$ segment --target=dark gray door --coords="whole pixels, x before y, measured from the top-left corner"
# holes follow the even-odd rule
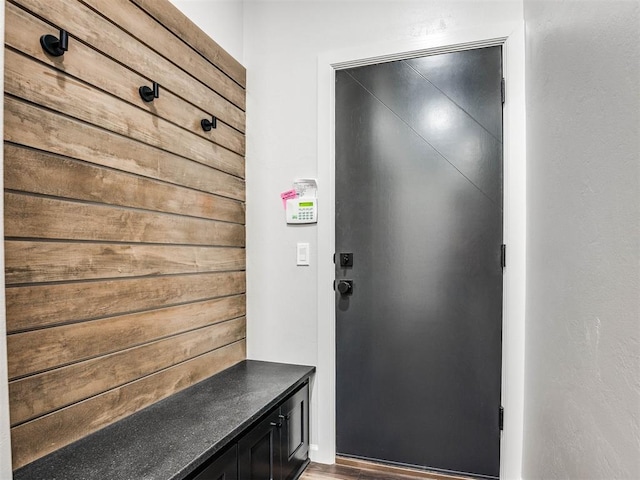
[[[501,47],[491,47],[338,71],[336,77],[336,280],[345,294],[337,293],[337,452],[342,455],[424,467],[434,470],[493,477],[499,476],[502,295],[501,245],[502,241],[502,152]],[[353,253],[353,266],[341,267],[342,253]],[[339,280],[353,280],[351,290]]]

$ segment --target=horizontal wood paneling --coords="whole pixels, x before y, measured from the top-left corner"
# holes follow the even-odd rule
[[[54,242],[7,240],[5,244],[5,255],[6,285],[42,282],[58,282],[80,280],[90,280],[139,276],[171,275],[190,273],[207,273],[221,271],[245,270],[245,250],[240,248],[202,247],[157,245]]]
[[[224,246],[244,246],[244,225],[202,219],[83,203],[12,193],[5,193],[5,237],[21,237],[102,241],[163,243]]]
[[[122,0],[59,0],[53,5],[47,0],[10,0],[6,6],[4,130],[5,268],[8,360],[13,466],[17,468],[232,365],[246,357],[245,201],[245,113],[244,68],[181,16],[164,18],[176,9],[165,0],[155,0],[153,6]],[[42,33],[58,34],[59,27],[70,32],[69,51],[57,58],[43,52],[39,40]],[[139,98],[138,86],[159,82],[161,96],[148,103]],[[200,119],[216,115],[219,127],[204,133]]]
[[[246,325],[244,317],[242,317],[114,353],[77,363],[11,382],[9,386],[11,424],[15,425],[85,399],[176,364],[245,338]]]
[[[68,444],[162,399],[237,363],[246,357],[245,342],[240,341],[130,383],[28,422],[12,428],[12,453],[14,468],[19,467]]]
[[[163,90],[166,89],[217,117],[226,123],[242,132],[245,130],[245,114],[241,109],[201,83],[182,70],[127,34],[107,20],[82,4],[74,0],[64,0],[56,2],[56,8],[51,8],[51,3],[47,0],[14,0],[13,2],[41,17],[46,19],[56,27],[50,32],[37,32],[38,36],[43,33],[57,33],[57,28],[63,28],[70,33],[69,53],[73,53],[73,46],[76,40],[84,42],[99,51],[134,70],[151,81],[157,81]],[[136,92],[139,85],[132,85]]]
[[[245,292],[245,272],[229,272],[204,274],[168,276],[73,283],[34,285],[6,288],[7,332],[12,332],[40,328],[51,325],[73,322],[191,302]]]
[[[5,140],[42,150],[74,158],[174,184],[240,200],[245,200],[245,187],[242,179],[162,150],[122,136],[116,136],[100,128],[62,116],[11,97],[5,97]]]
[[[102,0],[80,0],[85,4],[98,11],[112,22],[173,63],[245,111],[245,97],[243,88],[217,68],[211,68],[212,64],[148,15],[140,14],[140,8],[127,0],[113,0],[106,2]]]
[[[147,84],[149,80],[81,42],[75,42],[72,55],[66,56],[63,61],[48,55],[42,50],[38,36],[32,35],[33,31],[56,33],[51,26],[11,3],[6,3],[6,18],[5,43],[13,48],[57,69],[90,83],[98,88],[200,136],[243,155],[245,148],[244,136],[242,133],[222,122],[209,132],[204,132],[200,124],[200,119],[210,117],[210,113],[188,103],[168,90],[162,90],[162,100],[149,103],[142,102],[137,89],[131,86]]]
[[[241,155],[221,147],[200,137],[189,133],[167,121],[132,105],[118,100],[106,93],[88,88],[86,84],[68,75],[6,48],[5,55],[5,92],[49,108],[119,134],[129,137],[237,176],[244,176],[244,159]],[[38,78],[38,82],[33,82],[33,78]]]
[[[182,39],[202,55],[242,86],[246,87],[246,72],[243,66],[203,32],[198,27],[194,27],[191,21],[173,5],[168,2],[159,2],[155,0],[131,0],[144,9],[178,37]]]
[[[120,172],[73,160],[63,158],[40,151],[22,148],[8,144],[5,148],[5,189],[36,193],[51,196],[155,211],[239,223],[244,223],[244,205],[240,202]]]
[[[200,328],[245,315],[246,311],[244,294],[137,313],[54,327],[9,335],[7,341],[9,379],[37,373],[57,367],[122,350],[177,334]]]

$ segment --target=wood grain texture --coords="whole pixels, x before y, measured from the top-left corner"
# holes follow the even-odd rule
[[[193,26],[192,22],[178,9],[168,2],[159,2],[155,0],[131,0],[146,11],[193,48],[242,86],[246,88],[246,71],[244,67],[200,29]]]
[[[244,224],[244,206],[241,202],[200,192],[185,188],[65,158],[32,149],[27,149],[8,144],[5,147],[5,189],[34,193],[67,199],[80,200],[141,209]]]
[[[246,357],[245,341],[239,341],[130,383],[15,427],[11,429],[13,468],[18,468],[135,412],[239,362]]]
[[[51,239],[157,243],[244,247],[244,226],[230,223],[100,205],[81,203],[14,193],[5,193],[5,237],[16,237],[45,238]]]
[[[9,384],[10,411],[11,425],[16,425],[59,409],[145,376],[245,338],[246,332],[246,320],[242,317],[114,353],[70,365],[14,381]]]
[[[240,248],[203,247],[128,244],[108,244],[6,240],[5,245],[5,277],[7,286],[28,283],[55,282],[131,277],[136,276],[169,275],[240,270],[245,270],[245,250]]]
[[[218,273],[127,279],[76,283],[33,285],[6,288],[7,329],[9,333],[54,325],[123,314],[231,295],[236,295],[245,292],[245,272]]]
[[[62,63],[67,55],[73,55],[74,44],[79,40],[121,63],[129,66],[147,79],[149,84],[156,80],[165,89],[219,118],[224,122],[242,132],[245,132],[245,112],[183,71],[92,10],[75,0],[56,1],[56,8],[52,8],[48,0],[13,0],[14,3],[54,24],[54,33],[59,28],[63,28],[70,33],[69,52],[59,59]],[[137,90],[140,85],[132,85],[131,88]],[[140,99],[140,105],[144,102]]]
[[[341,456],[336,456],[336,466],[353,468],[361,470],[362,480],[369,479],[381,479],[385,478],[396,479],[408,478],[413,479],[448,480],[473,480],[468,477],[426,471],[415,468],[405,467]]]
[[[5,288],[13,467],[17,468],[131,414],[246,358],[245,191],[245,69],[166,1],[88,0],[11,0],[6,3],[4,149]],[[60,27],[70,32],[69,50],[60,58],[44,53],[38,40],[43,33],[57,34]],[[148,104],[139,97],[138,87],[158,81],[161,96]],[[218,117],[218,128],[204,133],[200,119]]]
[[[243,294],[227,297],[164,308],[149,311],[106,318],[75,324],[57,326],[38,330],[8,335],[7,340],[9,378],[13,379],[115,352],[174,335],[190,331],[242,316],[246,314],[246,299]]]
[[[9,49],[5,49],[5,92],[108,130],[137,140],[237,176],[244,176],[244,158],[240,155],[184,130],[165,120],[98,90],[88,88],[87,84],[66,74]]]
[[[200,119],[210,117],[210,113],[185,101],[168,90],[162,90],[162,101],[142,102],[135,86],[148,84],[148,79],[84,44],[76,41],[73,46],[73,53],[62,58],[46,55],[40,45],[38,34],[34,36],[33,32],[58,34],[51,26],[11,3],[6,3],[6,14],[5,44],[41,62],[82,80],[131,104],[160,117],[201,137],[214,142],[244,156],[245,148],[244,134],[221,121],[216,129],[206,132],[201,128]],[[109,2],[100,2],[107,6],[113,5]]]
[[[337,457],[335,465],[328,465],[315,463],[311,463],[303,473],[299,480],[418,480],[422,479],[437,480],[474,480],[467,477],[453,476],[401,467],[397,467],[370,462],[362,462],[356,466],[355,464],[361,461],[354,460],[354,465],[348,465],[342,464],[343,457]]]
[[[245,185],[242,179],[126,137],[115,135],[103,129],[46,110],[11,97],[5,97],[5,140],[19,144],[69,157],[186,187],[239,200],[245,200]]]
[[[213,64],[209,62],[153,18],[128,0],[111,0],[107,2],[103,0],[80,0],[85,4],[91,7],[107,18],[118,27],[124,30],[157,53],[188,73],[195,79],[203,83],[240,108],[245,111],[245,94],[244,89],[216,67],[212,68]]]

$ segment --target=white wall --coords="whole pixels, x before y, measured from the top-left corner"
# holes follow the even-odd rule
[[[318,261],[331,262],[330,258],[318,259],[316,255],[318,242],[316,226],[286,227],[279,193],[290,188],[293,179],[317,176],[318,126],[318,56],[327,52],[375,43],[408,41],[494,23],[522,21],[522,3],[518,1],[433,1],[416,2],[400,1],[299,1],[249,1],[245,3],[244,60],[248,76],[247,123],[247,223],[248,317],[248,354],[250,358],[318,365],[318,331],[318,316],[317,291]],[[324,413],[320,416],[316,395],[312,402],[312,444],[318,443],[318,430],[333,420]],[[295,262],[295,242],[310,242],[312,249],[311,267],[296,267]],[[520,477],[520,464],[518,458],[509,478]],[[328,186],[319,185],[319,209],[323,208],[323,194]]]
[[[169,0],[217,43],[237,60],[243,64],[243,0]]]
[[[527,174],[528,236],[524,479],[640,479],[640,115],[640,3],[636,1],[556,2],[525,0],[527,112]]]

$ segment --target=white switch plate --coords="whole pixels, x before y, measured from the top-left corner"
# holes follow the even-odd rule
[[[310,251],[310,247],[309,243],[297,243],[297,266],[310,266],[309,259]]]

